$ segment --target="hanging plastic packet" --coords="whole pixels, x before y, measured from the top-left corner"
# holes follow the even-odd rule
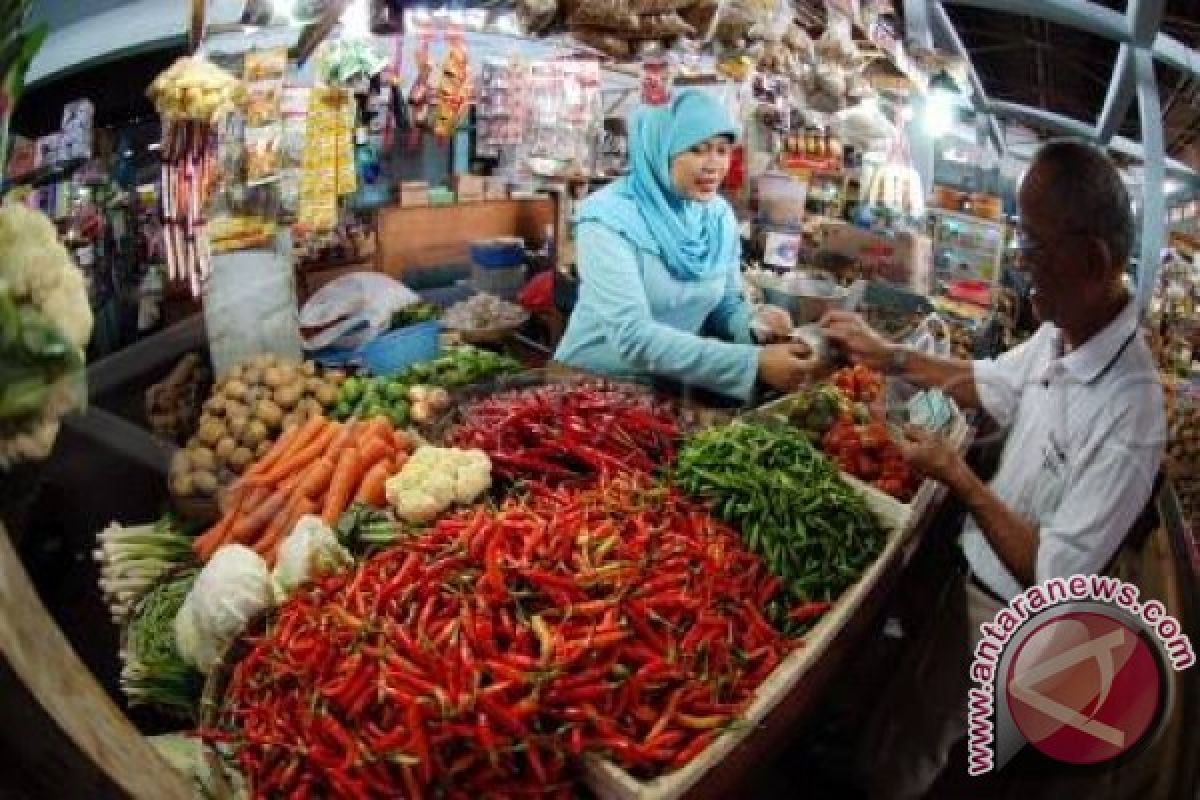
[[[670,101],[673,80],[670,59],[664,54],[649,57],[642,62],[641,91],[641,99],[643,104],[653,106],[665,105]]]

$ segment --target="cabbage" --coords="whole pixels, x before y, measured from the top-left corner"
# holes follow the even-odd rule
[[[226,648],[245,628],[249,619],[274,605],[275,593],[273,581],[265,561],[251,549],[237,544],[220,547],[198,576],[174,622],[176,643],[183,659],[205,673],[210,671]]]
[[[302,584],[321,576],[335,572],[352,565],[353,559],[349,551],[340,545],[334,533],[319,516],[306,515],[299,520],[291,533],[280,546],[277,563],[273,575],[278,588],[286,595]]]

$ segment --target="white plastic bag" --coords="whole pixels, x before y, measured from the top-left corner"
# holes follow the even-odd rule
[[[387,330],[394,312],[419,302],[419,297],[405,285],[383,274],[368,272],[356,272],[339,278],[323,287],[309,299],[300,312],[300,322],[306,350],[317,350],[334,345],[342,348],[355,349],[365,344]]]

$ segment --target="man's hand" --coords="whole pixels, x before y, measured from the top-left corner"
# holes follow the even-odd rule
[[[842,311],[830,311],[825,314],[819,323],[821,328],[830,339],[841,347],[855,364],[861,364],[881,372],[886,372],[891,364],[893,345],[869,327],[862,317],[855,313]]]
[[[904,429],[905,437],[896,441],[897,446],[910,466],[919,473],[954,488],[955,479],[962,474],[965,463],[960,455],[945,439],[918,426],[909,425]]]

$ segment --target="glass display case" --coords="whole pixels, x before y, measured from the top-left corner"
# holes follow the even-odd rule
[[[935,273],[940,280],[979,280],[994,282],[998,277],[1003,261],[1004,250],[1006,243],[1006,226],[1001,222],[938,208],[929,208],[928,212],[932,223],[931,236],[933,240]]]

